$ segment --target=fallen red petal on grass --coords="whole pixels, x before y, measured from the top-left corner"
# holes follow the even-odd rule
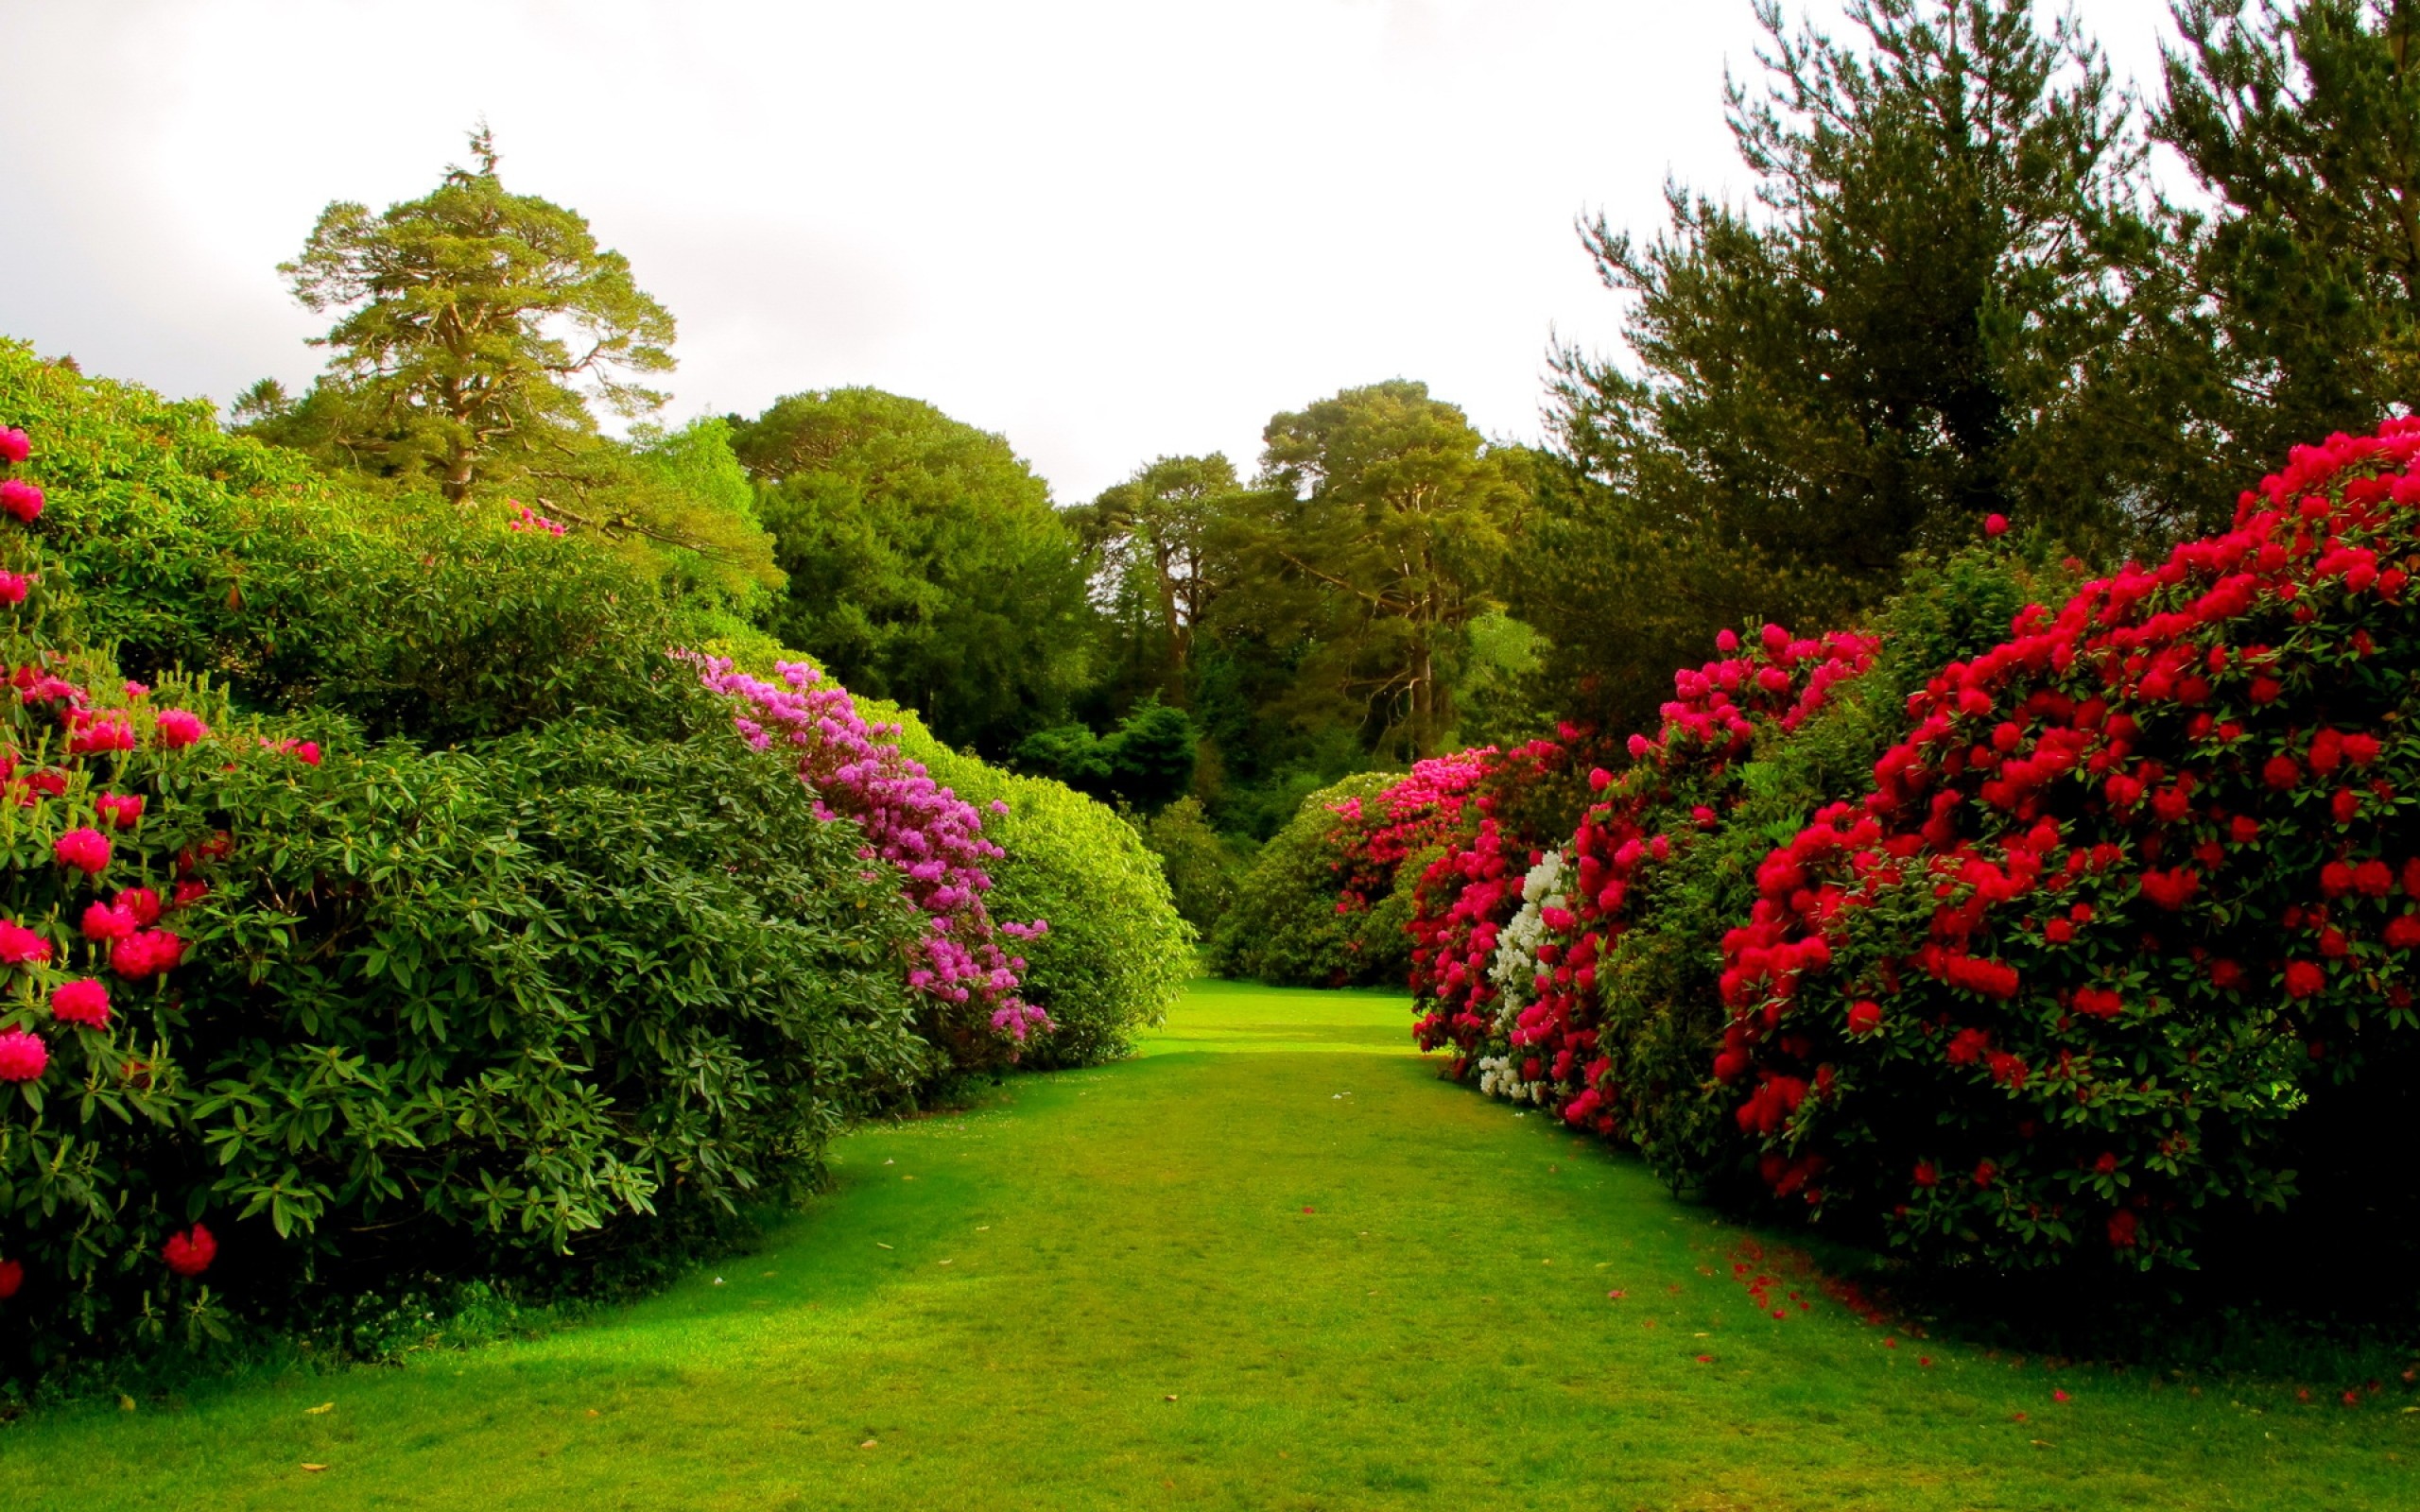
[[[1697,1363],[1707,1364],[1711,1364],[1714,1360],[1714,1356],[1707,1354],[1701,1354],[1696,1357]]]
[[[2070,1400],[2069,1394],[2063,1389],[2054,1388],[2053,1397],[2055,1401],[2065,1403]]]
[[[1918,1363],[1921,1367],[1930,1368],[1932,1362],[1928,1356],[1920,1356]]]

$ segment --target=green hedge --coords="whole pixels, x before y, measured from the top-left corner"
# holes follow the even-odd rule
[[[635,720],[654,710],[649,690],[676,673],[660,655],[667,646],[749,633],[710,595],[690,594],[605,541],[505,531],[501,507],[458,506],[327,477],[304,456],[223,432],[208,404],[169,402],[144,388],[84,376],[40,360],[23,344],[0,340],[0,415],[40,438],[39,473],[53,501],[32,532],[63,561],[78,591],[82,641],[112,646],[128,673],[147,679],[175,668],[217,678],[244,707],[267,711],[313,704],[342,710],[376,735],[402,733],[439,743],[493,735],[587,709]]]

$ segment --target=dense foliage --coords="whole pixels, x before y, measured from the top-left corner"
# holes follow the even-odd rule
[[[1147,818],[1141,826],[1146,844],[1159,859],[1178,912],[1204,940],[1211,936],[1218,923],[1233,904],[1244,882],[1246,864],[1235,846],[1212,826],[1200,801],[1188,795]]]
[[[1084,725],[1059,726],[1034,733],[1019,743],[1011,757],[1020,770],[1055,779],[1091,796],[1152,813],[1185,796],[1193,781],[1198,761],[1197,731],[1184,712],[1150,697],[1135,706],[1108,735],[1097,735]]]
[[[998,754],[1037,728],[1059,722],[1086,675],[1091,627],[1083,565],[1043,482],[1001,438],[948,418],[931,405],[868,387],[787,396],[752,421],[732,417],[736,455],[764,488],[760,514],[780,541],[776,559],[790,578],[787,595],[773,608],[767,627],[786,644],[806,651],[851,687],[913,707],[943,740]]]
[[[1604,1007],[1615,972],[1613,958],[1633,923],[1651,915],[1668,867],[1707,838],[1737,798],[1742,766],[1762,731],[1793,730],[1824,706],[1835,686],[1865,670],[1874,643],[1850,634],[1801,641],[1770,625],[1750,647],[1725,631],[1722,659],[1681,675],[1658,738],[1632,737],[1633,766],[1617,780],[1600,767],[1588,775],[1594,795],[1568,844],[1545,850],[1530,846],[1511,815],[1490,811],[1461,847],[1438,857],[1420,880],[1413,987],[1430,1007],[1414,1031],[1425,1048],[1454,1047],[1453,1075],[1474,1075],[1484,1091],[1553,1108],[1567,1123],[1608,1134],[1631,1125],[1652,1126],[1661,1096],[1637,1097],[1634,1086],[1667,1091],[1654,1072],[1620,1065],[1645,1048],[1629,1035],[1610,1033]]]

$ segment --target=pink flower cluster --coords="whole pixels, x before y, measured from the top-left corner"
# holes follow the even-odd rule
[[[516,514],[508,523],[508,529],[516,532],[532,532],[560,537],[565,535],[565,526],[536,512],[516,500],[509,500],[513,506]]]
[[[1396,870],[1407,857],[1463,830],[1464,815],[1480,782],[1492,771],[1499,752],[1492,746],[1418,761],[1405,777],[1386,789],[1368,806],[1357,796],[1329,806],[1340,821],[1328,838],[1340,856],[1334,865],[1339,880],[1338,914],[1363,912],[1393,887]]]
[[[909,986],[932,1002],[985,1016],[994,1030],[1016,1041],[1053,1026],[1046,1012],[1018,996],[1023,960],[1007,954],[996,937],[1032,938],[1046,931],[1046,922],[994,924],[982,896],[993,885],[985,866],[1004,853],[983,834],[981,815],[974,805],[935,782],[921,765],[880,738],[896,728],[866,723],[847,691],[804,663],[781,663],[775,684],[735,670],[725,658],[691,657],[705,687],[740,701],[734,727],[757,750],[784,747],[796,754],[800,778],[814,791],[819,817],[854,820],[867,834],[866,859],[886,861],[899,870],[904,896],[929,920],[921,961],[909,971]]]

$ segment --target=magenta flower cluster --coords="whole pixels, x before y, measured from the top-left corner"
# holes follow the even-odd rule
[[[897,734],[896,727],[867,723],[848,692],[804,663],[778,663],[776,684],[735,669],[726,658],[692,657],[705,687],[740,701],[734,727],[757,750],[783,747],[796,753],[800,777],[815,794],[818,817],[854,820],[868,835],[863,858],[890,863],[901,875],[903,895],[929,920],[921,957],[908,976],[911,988],[937,1004],[987,1017],[993,1029],[1015,1041],[1053,1026],[1046,1012],[1018,996],[1024,959],[1009,954],[999,938],[1028,939],[1046,932],[1046,922],[994,924],[983,900],[993,882],[985,867],[1004,854],[983,833],[981,812],[930,778],[924,766],[880,737]]]

